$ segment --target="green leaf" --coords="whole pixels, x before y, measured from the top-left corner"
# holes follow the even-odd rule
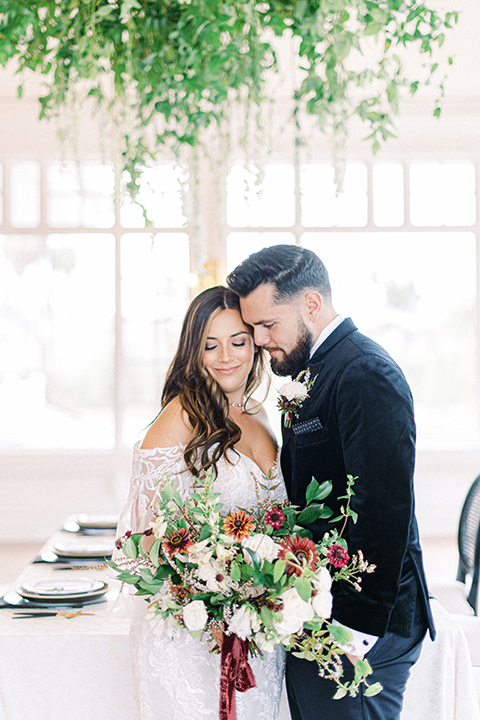
[[[260,613],[261,618],[265,626],[269,628],[273,628],[273,613],[270,609],[265,606],[267,605],[263,605],[261,608]]]
[[[140,578],[138,576],[134,576],[125,574],[118,575],[118,579],[125,583],[135,585],[140,582]]]
[[[335,700],[340,699],[346,696],[347,694],[347,688],[346,688],[342,686],[338,688],[333,698]]]
[[[136,544],[134,540],[130,537],[122,546],[122,551],[125,556],[131,559],[136,559],[138,556],[138,549]]]
[[[279,582],[285,571],[286,566],[286,562],[283,560],[277,560],[274,564],[274,569],[273,578],[275,583]]]
[[[239,565],[236,563],[231,563],[230,570],[230,575],[234,583],[240,581],[241,577],[241,571]]]
[[[367,687],[363,692],[364,696],[371,697],[379,693],[384,688],[381,684],[377,682]]]
[[[324,509],[324,505],[322,504],[312,503],[309,505],[300,512],[297,518],[297,523],[304,524],[306,525],[314,522],[321,517],[321,515]]]
[[[336,642],[340,645],[345,645],[352,641],[352,634],[349,629],[341,625],[336,625],[328,624],[327,626],[328,630]]]
[[[262,559],[260,555],[248,547],[244,549],[246,549],[252,560],[254,568],[258,570],[261,568],[262,563]]]
[[[310,599],[312,591],[311,583],[304,577],[300,575],[295,582],[295,587],[302,600],[306,602]]]
[[[174,491],[172,486],[167,484],[161,492],[161,496],[164,501],[164,502],[168,502],[172,500],[173,499]]]
[[[183,508],[184,506],[183,500],[178,492],[178,491],[174,491],[173,494],[173,498],[178,507]]]
[[[328,480],[321,483],[318,491],[314,498],[317,500],[324,500],[332,491],[333,486],[332,481]]]
[[[306,492],[306,504],[308,504],[315,498],[320,487],[318,482],[313,476],[311,481],[307,487]]]
[[[200,533],[199,540],[202,541],[210,537],[211,537],[211,530],[208,525],[204,525],[201,530]]]
[[[99,18],[103,18],[107,16],[111,13],[112,13],[115,8],[111,5],[103,5],[95,12],[95,16]]]
[[[355,665],[355,677],[364,678],[373,673],[370,664],[366,660],[358,659]]]
[[[150,549],[149,554],[150,559],[153,564],[158,568],[159,562],[159,557],[161,549],[161,541],[158,537],[153,543]]]

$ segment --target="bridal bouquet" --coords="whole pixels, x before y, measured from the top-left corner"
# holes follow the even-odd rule
[[[313,542],[311,531],[304,527],[321,517],[330,517],[333,512],[322,503],[331,491],[331,483],[312,480],[306,492],[306,507],[301,510],[285,501],[259,500],[256,508],[224,512],[215,490],[213,473],[208,470],[203,480],[197,479],[194,491],[183,499],[168,480],[163,482],[155,518],[142,533],[127,533],[116,541],[125,558],[117,563],[110,561],[109,565],[119,572],[119,580],[132,585],[149,602],[147,615],[167,631],[176,625],[209,642],[212,651],[222,652],[220,718],[234,717],[234,688],[244,690],[254,686],[254,678],[247,660],[249,654],[270,652],[280,644],[298,656],[317,663],[321,675],[336,681],[336,698],[356,694],[361,684],[367,685],[365,694],[372,695],[382,689],[378,684],[368,685],[367,678],[371,671],[368,661],[360,660],[355,664],[355,676],[351,682],[343,681],[340,657],[352,636],[347,629],[330,623],[332,605],[331,583],[345,581],[361,591],[361,574],[373,572],[375,566],[368,564],[360,552],[351,557],[342,535],[348,520],[356,522],[356,515],[350,506],[355,478],[349,477],[340,516],[331,521],[343,521],[341,532],[333,529],[318,542]]]

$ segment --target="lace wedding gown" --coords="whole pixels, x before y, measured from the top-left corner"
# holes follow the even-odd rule
[[[209,652],[206,642],[193,639],[186,631],[177,628],[155,632],[155,620],[144,619],[147,605],[142,597],[130,597],[133,617],[131,636],[131,648],[135,685],[141,720],[218,720],[220,676],[220,656]],[[185,468],[182,445],[166,448],[142,449],[139,442],[134,448],[132,480],[128,499],[119,521],[117,537],[129,530],[136,532],[145,530],[153,517],[153,508],[158,499],[159,488],[156,484],[160,477],[167,475],[183,498],[191,491],[193,477]],[[270,653],[265,653],[263,658],[249,658],[257,686],[243,693],[236,692],[237,714],[238,720],[281,720],[290,717],[283,701],[280,716],[279,711],[284,671],[284,653],[281,647]],[[226,512],[239,507],[248,508],[257,504],[257,493],[264,497],[266,491],[259,488],[258,483],[267,484],[259,467],[247,455],[232,453],[232,465],[223,458],[217,463],[217,477],[214,485]],[[269,481],[272,498],[285,499],[286,494],[279,468],[276,464],[273,469],[273,478]],[[117,550],[113,558],[118,562],[123,556]]]

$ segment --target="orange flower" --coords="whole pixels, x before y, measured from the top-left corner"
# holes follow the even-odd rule
[[[223,529],[225,534],[233,537],[238,542],[248,537],[254,528],[254,521],[252,516],[247,515],[245,511],[241,510],[235,513],[230,513],[227,517],[223,519]]]
[[[182,552],[188,550],[186,549],[194,544],[185,528],[180,528],[171,532],[166,535],[164,541],[164,549],[171,555],[177,552]]]
[[[282,547],[278,555],[279,559],[285,560],[287,563],[286,571],[288,576],[294,574],[301,575],[302,571],[301,568],[291,564],[286,556],[288,552],[293,554],[300,565],[306,562],[310,569],[314,570],[319,559],[317,549],[314,542],[307,538],[296,536],[291,536],[284,539],[280,543]]]

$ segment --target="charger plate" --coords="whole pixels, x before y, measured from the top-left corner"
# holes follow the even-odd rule
[[[86,578],[81,578],[70,580],[43,580],[32,583],[26,583],[16,589],[16,593],[23,598],[32,601],[39,601],[43,603],[61,603],[74,601],[83,602],[91,601],[97,599],[106,593],[108,589],[107,583],[99,580]]]
[[[74,541],[54,544],[51,549],[57,556],[67,558],[103,558],[106,556],[110,557],[113,551],[114,545],[114,537],[110,539],[89,540],[86,542]]]

